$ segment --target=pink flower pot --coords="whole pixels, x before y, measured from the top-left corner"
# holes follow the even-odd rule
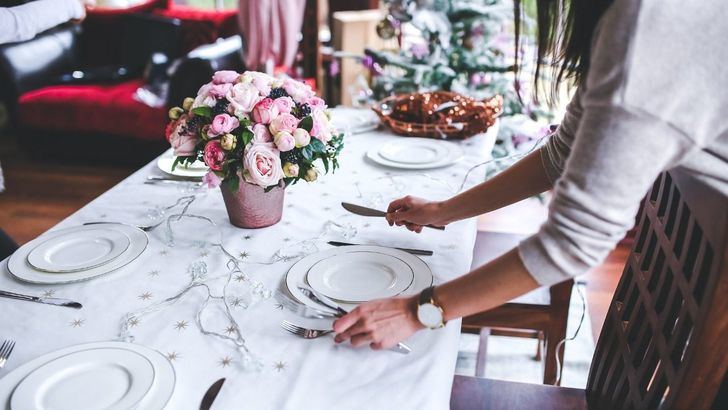
[[[223,183],[220,187],[229,218],[232,225],[242,228],[261,228],[273,225],[281,220],[283,208],[285,188],[281,185],[266,192],[263,187],[248,183],[241,179],[238,191],[231,191],[227,184]]]

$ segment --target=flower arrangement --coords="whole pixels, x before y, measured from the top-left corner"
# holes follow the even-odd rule
[[[217,71],[210,82],[203,85],[194,98],[186,98],[181,106],[169,110],[170,121],[166,128],[165,134],[176,156],[173,167],[203,161],[211,169],[202,180],[208,187],[216,187],[225,181],[231,190],[238,191],[240,179],[269,190],[278,186],[291,184],[303,179],[309,182],[316,180],[320,172],[314,164],[320,160],[326,173],[330,170],[335,171],[339,165],[337,158],[343,147],[343,134],[338,133],[332,125],[325,101],[316,96],[308,85],[291,79],[279,79],[263,73],[250,71],[240,74],[234,71]]]

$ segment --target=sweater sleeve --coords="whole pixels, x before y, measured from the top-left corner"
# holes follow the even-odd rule
[[[23,41],[31,39],[41,32],[73,19],[78,19],[84,16],[85,10],[80,0],[37,0],[20,6],[5,8],[0,8],[0,44],[11,42]]]
[[[556,132],[551,136],[547,142],[541,149],[541,156],[544,169],[547,177],[553,185],[563,173],[566,161],[569,156],[574,139],[576,135],[583,111],[580,100],[581,91],[577,90],[572,99],[566,108],[566,112],[563,119]]]

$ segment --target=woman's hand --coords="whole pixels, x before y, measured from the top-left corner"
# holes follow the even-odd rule
[[[411,231],[420,233],[424,225],[444,226],[451,222],[444,217],[444,202],[429,201],[424,199],[411,196],[406,196],[390,203],[387,212],[386,219],[390,225],[404,226]]]
[[[361,304],[348,314],[338,319],[334,323],[333,328],[336,333],[335,340],[338,344],[350,339],[352,345],[357,347],[367,344],[374,350],[387,349],[406,339],[418,330],[424,328],[417,318],[416,313],[418,304],[416,297],[375,300]]]

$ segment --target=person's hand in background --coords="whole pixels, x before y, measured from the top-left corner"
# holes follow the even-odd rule
[[[390,203],[387,212],[386,219],[390,225],[404,226],[412,232],[420,233],[424,225],[446,226],[450,221],[446,217],[444,211],[444,203],[411,196],[406,196]]]

